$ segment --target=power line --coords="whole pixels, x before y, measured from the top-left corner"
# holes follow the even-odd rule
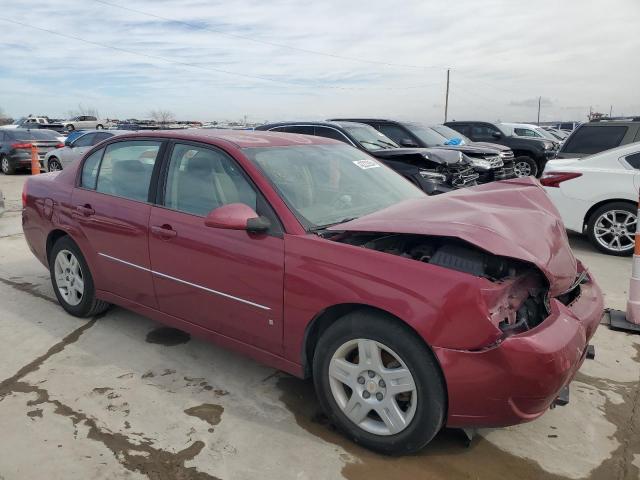
[[[56,31],[6,18],[0,16],[0,20],[25,27],[34,29],[65,38],[96,46],[155,60],[159,60],[167,63],[195,68],[197,69],[258,80],[296,87],[322,89],[351,90],[396,90],[417,89],[436,85],[436,82],[432,83],[411,86],[391,87],[379,87],[375,86],[359,87],[346,87],[342,86],[317,84],[311,85],[306,85],[290,81],[275,79],[267,77],[225,70],[172,59],[161,56],[137,52],[132,50],[114,46],[86,39],[73,35],[61,33]]]
[[[170,22],[187,26],[193,29],[202,30],[233,38],[270,46],[279,48],[283,48],[300,52],[310,54],[343,60],[390,67],[395,67],[421,69],[444,69],[444,66],[417,65],[393,63],[381,61],[364,59],[355,57],[344,56],[325,52],[307,49],[290,45],[257,39],[249,36],[226,32],[206,26],[184,21],[172,19],[152,13],[131,8],[103,0],[93,0],[96,2],[116,8]]]

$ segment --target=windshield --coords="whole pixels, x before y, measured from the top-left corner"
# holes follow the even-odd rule
[[[362,124],[354,124],[340,123],[339,125],[356,139],[366,150],[375,151],[384,149],[399,148],[399,146],[392,140],[371,126]]]
[[[301,223],[309,230],[317,229],[340,223],[372,213],[408,199],[426,196],[423,192],[401,176],[364,153],[348,145],[297,145],[284,147],[248,148],[243,149],[245,155],[259,167]]]
[[[461,139],[461,144],[469,144],[473,142],[470,139],[461,133],[451,128],[444,125],[437,125],[430,127],[444,137],[448,140]]]
[[[404,125],[428,147],[441,146],[446,144],[449,139],[438,132],[434,129],[417,124],[408,124],[408,123]]]

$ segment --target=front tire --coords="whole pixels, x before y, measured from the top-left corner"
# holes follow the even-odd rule
[[[523,177],[532,176],[536,177],[538,173],[538,166],[536,162],[531,157],[525,156],[519,156],[514,159],[514,171],[517,177]]]
[[[51,157],[48,162],[47,168],[48,172],[59,171],[63,169],[63,168],[60,162],[57,157]]]
[[[12,165],[8,157],[7,156],[3,156],[1,157],[0,158],[0,170],[3,174],[7,175],[11,175],[15,173],[15,166]]]
[[[633,253],[635,245],[635,234],[637,226],[638,216],[637,217],[638,209],[627,203],[623,202],[611,202],[600,207],[592,213],[587,224],[587,234],[595,247],[602,252],[610,255],[619,256],[628,256]]]
[[[77,317],[90,317],[101,313],[107,310],[110,304],[96,298],[93,279],[85,259],[77,245],[67,235],[57,240],[52,249],[49,260],[49,267],[53,288],[58,301],[64,309],[70,314]]]
[[[97,130],[104,129],[104,126],[102,124],[98,124],[97,126],[96,124],[96,128]]]
[[[313,359],[313,372],[315,388],[321,404],[331,421],[356,443],[383,454],[406,454],[420,450],[438,433],[444,424],[446,405],[445,388],[440,369],[432,353],[420,339],[404,325],[392,318],[374,311],[356,311],[340,319],[325,331],[318,342]]]

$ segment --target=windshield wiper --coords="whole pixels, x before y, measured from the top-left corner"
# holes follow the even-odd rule
[[[358,218],[360,218],[356,216],[352,216],[354,217],[347,217],[339,221],[327,224],[314,227],[308,229],[309,232],[316,232],[324,230],[333,226],[348,222],[354,220]]]

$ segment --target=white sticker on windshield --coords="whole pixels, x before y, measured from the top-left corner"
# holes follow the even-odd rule
[[[353,161],[353,163],[362,169],[367,169],[380,167],[380,164],[373,160],[367,159],[363,159],[361,160]]]

